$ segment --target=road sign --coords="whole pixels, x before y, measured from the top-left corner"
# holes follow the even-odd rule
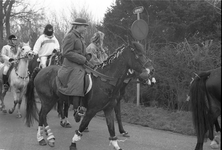
[[[137,40],[142,40],[146,38],[148,34],[148,25],[144,20],[140,19],[135,21],[134,21],[131,27],[131,32],[133,37]]]

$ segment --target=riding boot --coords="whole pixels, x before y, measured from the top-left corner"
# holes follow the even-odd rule
[[[85,113],[87,109],[86,108],[86,103],[84,97],[80,97],[80,105],[78,113],[79,116],[85,116]]]
[[[3,83],[4,91],[7,91],[9,87],[8,78],[8,76],[3,74]]]
[[[75,97],[77,96],[73,97],[73,107],[77,102],[78,104],[78,108],[76,109],[74,109],[74,117],[76,122],[78,122],[82,119],[80,118],[85,115],[86,109],[82,104],[82,97]]]

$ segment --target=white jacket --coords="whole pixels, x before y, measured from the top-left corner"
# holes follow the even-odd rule
[[[11,58],[16,59],[17,58],[19,53],[21,49],[18,47],[17,49],[17,53],[16,54],[12,52],[11,47],[13,47],[9,45],[5,45],[5,47],[4,45],[1,52],[1,56],[3,60],[5,65],[9,66],[10,64],[9,59]]]
[[[37,53],[39,57],[46,56],[47,56],[51,55],[54,49],[55,49],[59,50],[60,48],[59,42],[58,41],[54,35],[51,37],[45,36],[47,35],[42,34],[37,40],[34,46],[33,51],[36,55]]]

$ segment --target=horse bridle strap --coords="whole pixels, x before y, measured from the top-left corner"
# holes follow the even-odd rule
[[[94,70],[88,66],[86,65],[83,66],[86,68],[86,72],[92,73],[95,77],[100,77],[102,81],[109,81],[110,84],[115,86],[118,80],[116,78],[110,77],[95,70]]]

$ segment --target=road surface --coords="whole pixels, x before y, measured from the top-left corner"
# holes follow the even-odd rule
[[[62,128],[59,123],[60,121],[55,110],[52,110],[48,115],[48,122],[56,138],[56,142],[55,147],[43,146],[39,146],[36,139],[37,127],[38,126],[37,122],[30,128],[25,126],[23,118],[16,118],[16,113],[12,114],[4,114],[0,111],[0,150],[68,150],[72,138],[75,130],[78,129],[79,124],[75,123],[72,116],[73,112],[70,111],[70,115],[69,120],[71,122],[72,128]],[[124,127],[130,134],[130,138],[125,138],[120,136],[118,132],[116,133],[120,140],[126,140],[123,142],[119,142],[120,147],[126,150],[194,150],[196,142],[196,137],[191,136],[187,136],[166,131],[156,130],[146,127],[124,123]],[[101,117],[94,117],[90,123],[89,128],[90,132],[84,133],[82,138],[77,144],[78,150],[113,150],[113,146],[109,146],[109,136],[105,120]],[[7,93],[5,101],[7,109],[12,107],[13,102],[11,93]],[[204,143],[204,150],[210,150],[209,146],[210,142]],[[25,102],[23,101],[22,111],[24,115],[24,106]],[[118,131],[117,126],[116,127],[116,131]]]

